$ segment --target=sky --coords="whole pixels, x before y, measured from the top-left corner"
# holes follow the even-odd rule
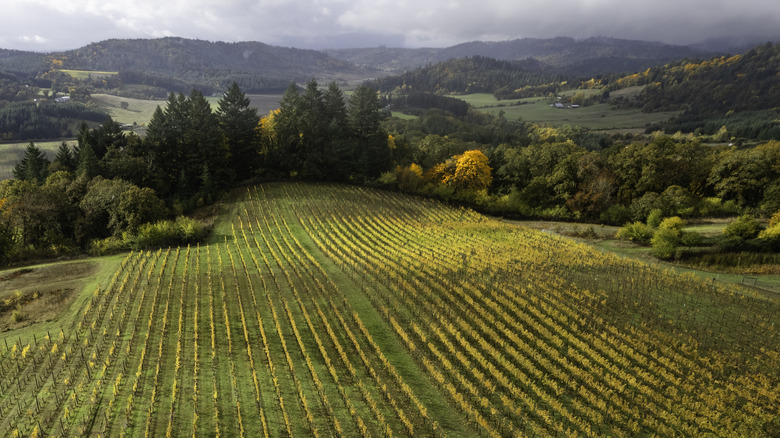
[[[431,0],[15,0],[4,0],[0,12],[0,48],[37,51],[55,51],[79,48],[90,43],[115,38],[153,38],[172,36],[213,41],[257,41],[274,45],[313,49],[387,46],[392,47],[444,47],[468,41],[500,41],[526,37],[545,38],[560,36],[583,38],[598,36],[663,42],[673,44],[692,44],[715,38],[733,37],[766,40],[780,36],[780,0]]]

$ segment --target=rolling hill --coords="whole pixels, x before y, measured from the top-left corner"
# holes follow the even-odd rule
[[[508,41],[490,42],[476,41],[443,48],[429,48],[411,49],[382,47],[378,48],[325,50],[330,56],[348,61],[354,64],[395,73],[399,73],[423,66],[457,58],[480,56],[501,60],[514,61],[532,58],[538,61],[552,71],[586,76],[590,75],[639,71],[655,65],[663,64],[676,60],[693,57],[709,57],[712,52],[683,46],[677,46],[654,42],[627,40],[600,37],[581,40],[563,37],[548,39],[525,38]]]
[[[94,43],[75,50],[50,55],[50,60],[61,60],[63,68],[83,70],[132,71],[170,75],[181,78],[213,77],[232,72],[241,72],[290,81],[305,81],[312,77],[323,78],[361,78],[371,74],[364,69],[358,68],[345,61],[335,59],[317,51],[273,46],[257,42],[244,42],[230,43],[168,37],[159,39],[117,39]]]

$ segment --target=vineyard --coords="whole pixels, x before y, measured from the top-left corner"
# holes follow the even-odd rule
[[[129,253],[109,282],[91,290],[74,320],[62,320],[61,329],[23,338],[12,331],[0,334],[0,436],[127,436],[131,437],[192,436],[218,437],[337,436],[777,436],[780,430],[780,311],[780,302],[744,289],[611,255],[574,241],[496,221],[467,210],[402,195],[349,186],[290,184],[270,184],[244,189],[227,202],[208,244]]]

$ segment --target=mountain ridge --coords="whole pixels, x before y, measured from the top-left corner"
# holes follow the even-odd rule
[[[325,50],[330,56],[352,62],[357,65],[378,68],[389,73],[398,73],[434,63],[446,61],[453,58],[480,56],[503,60],[513,61],[533,58],[549,67],[565,72],[576,72],[584,74],[598,74],[634,71],[684,58],[709,57],[718,52],[684,46],[677,46],[658,42],[597,37],[580,40],[568,37],[557,37],[548,39],[526,38],[504,41],[474,41],[443,48],[400,49],[383,47],[363,49],[347,49]],[[594,59],[611,60],[609,64],[586,62]]]
[[[33,75],[39,73],[44,63],[58,62],[58,68],[85,70],[108,71],[126,70],[169,75],[182,79],[190,79],[196,76],[214,77],[220,74],[241,72],[272,79],[301,82],[314,77],[321,80],[355,80],[400,73],[422,66],[455,58],[480,56],[503,60],[519,60],[533,58],[548,68],[567,73],[596,74],[637,71],[683,58],[708,57],[719,53],[704,47],[678,46],[658,42],[597,37],[580,40],[568,37],[560,37],[544,39],[526,38],[503,41],[473,41],[442,48],[395,48],[385,47],[317,50],[275,46],[255,41],[226,42],[170,37],[151,39],[111,39],[92,43],[73,50],[44,53],[0,49],[0,70],[10,70],[3,65],[24,58],[27,67],[13,70]],[[32,62],[37,59],[45,62]]]

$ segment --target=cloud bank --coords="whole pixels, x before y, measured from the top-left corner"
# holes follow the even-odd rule
[[[109,2],[104,0],[11,0],[3,8],[3,25],[0,29],[0,47],[44,51],[71,49],[93,42],[113,38],[149,38],[176,36],[216,41],[261,41],[269,44],[313,48],[368,47],[383,45],[398,47],[438,47],[476,40],[504,40],[526,37],[546,38],[560,36],[583,38],[598,36],[689,44],[720,37],[744,37],[773,38],[780,35],[780,0],[743,0],[738,2],[721,0],[657,0],[653,2],[629,2],[614,0],[525,0],[521,2],[502,0],[278,0],[114,0]]]

